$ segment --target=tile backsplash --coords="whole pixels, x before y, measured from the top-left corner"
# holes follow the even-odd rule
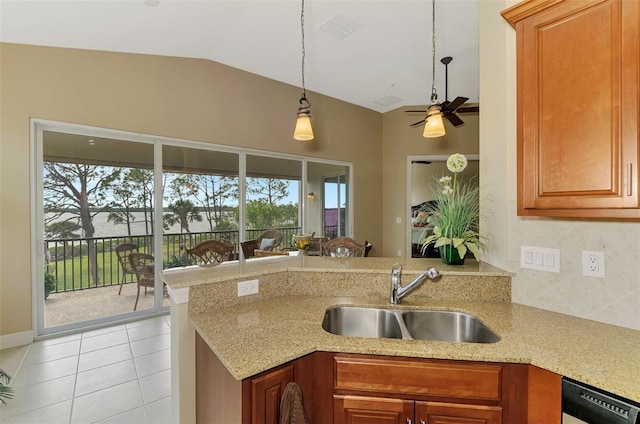
[[[640,330],[640,222],[609,222],[530,217],[518,217],[515,212],[515,202],[510,202],[509,225],[509,270],[517,274],[512,281],[512,301],[523,304],[629,328]],[[520,249],[522,245],[560,249],[560,274],[520,268]],[[582,250],[605,252],[605,278],[586,277],[582,275]]]

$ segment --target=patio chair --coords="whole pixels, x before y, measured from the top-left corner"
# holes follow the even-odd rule
[[[353,239],[348,237],[338,237],[325,242],[322,247],[324,255],[335,257],[360,257],[364,256],[365,248],[365,244],[359,243]]]
[[[203,265],[219,263],[229,260],[229,256],[233,253],[235,253],[236,247],[216,240],[207,240],[199,243],[191,249],[187,249],[184,245],[183,247],[187,255],[188,260],[192,261],[198,265]]]
[[[117,258],[122,270],[122,278],[120,282],[119,295],[121,294],[122,289],[123,285],[126,281],[127,275],[135,276],[135,273],[129,262],[128,257],[129,253],[136,252],[138,251],[138,246],[134,244],[130,243],[123,243],[116,246],[115,250]]]
[[[279,230],[271,229],[263,232],[255,239],[241,242],[242,251],[245,259],[255,256],[255,250],[272,251],[276,248],[279,247],[282,241],[282,234]]]
[[[137,282],[137,295],[134,307],[134,311],[136,310],[139,299],[141,286],[145,288],[145,295],[147,288],[155,288],[154,257],[150,254],[138,252],[133,252],[128,255],[129,262],[136,276]]]

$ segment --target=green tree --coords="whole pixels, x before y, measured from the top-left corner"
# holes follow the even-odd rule
[[[247,178],[247,192],[256,198],[248,201],[246,215],[248,228],[271,228],[282,224],[285,220],[283,210],[278,203],[289,195],[289,182],[283,179],[269,178]]]
[[[86,239],[94,238],[95,229],[92,221],[94,216],[105,208],[106,198],[110,191],[114,182],[119,178],[121,170],[117,168],[78,163],[44,162],[44,185],[43,189],[45,213],[52,212],[52,216],[59,216],[66,213],[76,216]],[[95,240],[87,240],[89,263],[88,267],[93,282],[97,286],[99,282],[99,275],[97,263],[97,253]]]
[[[63,255],[65,260],[73,253],[69,247],[69,243],[68,239],[75,239],[80,238],[80,235],[76,234],[76,231],[80,230],[81,226],[77,222],[67,221],[58,221],[45,225],[45,239],[64,239],[64,244]],[[59,259],[59,253],[57,249],[58,242],[55,243],[56,249],[55,257]]]
[[[126,171],[124,179],[129,182],[129,186],[137,208],[142,208],[145,225],[146,234],[150,234],[153,233],[153,229],[154,217],[153,213],[154,209],[153,189],[154,187],[153,170],[134,168]]]
[[[110,211],[106,220],[115,224],[125,224],[127,228],[127,234],[131,237],[131,223],[136,220],[134,216],[131,212],[131,210],[136,204],[136,200],[131,185],[131,181],[125,177],[120,182],[117,187],[114,187],[112,191],[113,201],[111,202],[111,206],[118,209]]]
[[[238,195],[238,181],[237,177],[231,177],[202,174],[173,174],[169,186],[171,193],[168,197],[170,199],[174,198],[183,199],[187,197],[193,198],[197,201],[197,205],[202,209],[209,225],[210,230],[218,229],[221,222],[227,219],[224,215],[224,209],[229,199],[237,199]]]
[[[81,236],[75,233],[75,232],[81,229],[81,227],[78,223],[70,221],[57,221],[49,224],[45,225],[45,238],[50,239],[65,239],[78,238]]]
[[[194,203],[189,200],[183,199],[178,199],[173,203],[169,204],[168,208],[170,212],[164,215],[164,227],[167,231],[171,225],[179,224],[181,232],[191,233],[189,226],[189,223],[196,221],[200,223],[203,219],[201,215],[196,211]]]

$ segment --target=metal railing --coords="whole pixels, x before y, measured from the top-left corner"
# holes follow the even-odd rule
[[[45,282],[47,278],[55,280],[55,288],[49,291],[53,293],[87,289],[117,285],[123,280],[123,274],[115,250],[116,246],[123,243],[137,244],[139,252],[154,254],[153,235],[125,236],[84,238],[50,239],[44,241],[45,251]],[[238,258],[239,234],[237,230],[163,234],[162,260],[164,269],[187,265],[183,247],[189,248],[204,240],[218,240],[234,246],[236,251],[234,258]],[[279,229],[283,235],[282,247],[289,247],[293,235],[300,233],[301,227],[284,227]],[[266,229],[248,229],[246,239],[254,239]],[[134,282],[136,277],[126,274],[124,282]],[[89,256],[90,250],[96,253]]]

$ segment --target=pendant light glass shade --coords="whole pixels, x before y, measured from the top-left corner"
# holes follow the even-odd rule
[[[438,104],[430,107],[427,113],[427,117],[424,128],[423,137],[428,138],[433,138],[440,137],[445,135],[445,130],[442,117],[442,113]]]
[[[293,139],[300,141],[310,141],[314,139],[313,128],[312,130],[310,113],[307,111],[299,111],[297,115]]]

